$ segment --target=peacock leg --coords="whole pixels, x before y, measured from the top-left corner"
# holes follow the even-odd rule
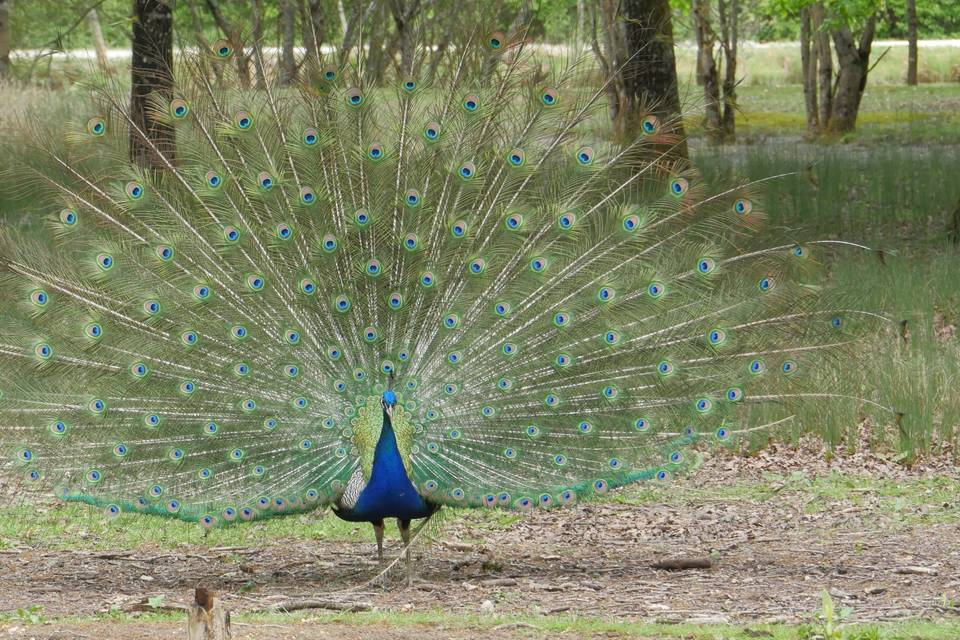
[[[408,586],[412,586],[413,582],[413,571],[410,544],[410,527],[411,521],[397,518],[398,526],[405,549],[405,557],[407,569],[407,580]]]
[[[378,522],[373,522],[372,524],[374,528],[376,538],[378,561],[382,562],[383,558],[383,549],[384,527],[383,519]]]

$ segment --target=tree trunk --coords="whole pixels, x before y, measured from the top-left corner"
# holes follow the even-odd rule
[[[10,15],[12,11],[13,0],[0,0],[0,81],[9,78],[10,74],[10,52],[11,48],[10,35]]]
[[[205,0],[218,27],[222,32],[233,48],[233,55],[236,61],[239,80],[243,88],[249,87],[250,81],[249,56],[244,52],[244,48],[241,33],[239,29],[233,27],[226,19],[220,9],[218,0]]]
[[[321,0],[307,0],[307,9],[305,18],[302,27],[307,58],[310,63],[319,66],[322,57],[321,50],[323,39],[325,32],[325,21],[324,8]]]
[[[686,141],[682,123],[674,51],[674,44],[670,9],[668,0],[622,0],[622,17],[625,21],[625,36],[629,58],[621,72],[626,92],[625,108],[620,114],[619,135],[626,140],[632,140],[640,131],[642,119],[650,113],[657,115],[665,129],[676,136],[676,141],[663,151],[672,157],[686,159],[688,155]]]
[[[722,127],[724,142],[733,142],[736,137],[735,117],[736,107],[736,76],[738,49],[738,30],[739,8],[738,0],[731,0],[728,8],[725,0],[718,0],[718,12],[721,29],[721,38],[724,55],[724,77],[722,86],[723,104]]]
[[[704,89],[705,107],[706,133],[710,142],[715,143],[722,142],[723,138],[720,104],[720,90],[718,72],[714,55],[715,39],[715,34],[711,26],[710,15],[710,10],[706,0],[693,0],[691,9],[697,45],[697,59],[698,65],[697,76]]]
[[[346,36],[348,29],[348,20],[347,20],[343,4],[343,0],[336,0],[337,8],[341,27],[341,31],[344,36]]]
[[[263,35],[263,13],[262,0],[252,0],[251,5],[251,25],[254,53],[257,54],[262,54]],[[266,86],[266,75],[265,62],[262,55],[259,55],[259,59],[255,61],[254,65],[256,78],[256,85],[258,89],[264,89]]]
[[[341,49],[341,65],[346,62],[358,33],[362,31],[365,23],[376,19],[378,4],[378,0],[370,0],[368,4],[364,7],[364,0],[354,0],[354,10],[345,32]],[[370,49],[372,54],[373,48]]]
[[[296,7],[293,0],[279,0],[278,8],[280,15],[281,56],[279,68],[279,81],[282,86],[290,86],[295,82],[297,74],[297,67],[294,54],[296,19]]]
[[[450,43],[452,37],[453,21],[452,17],[446,17],[440,40],[433,52],[431,56],[427,77],[431,83],[435,80],[439,66],[445,55]]]
[[[830,40],[830,35],[825,25],[826,13],[822,2],[817,2],[812,7],[812,26],[816,44],[819,82],[819,122],[822,129],[827,127],[832,116],[835,91],[833,72],[833,58]]]
[[[916,86],[918,82],[918,22],[916,10],[916,0],[906,0],[907,31],[908,49],[907,85]]]
[[[365,81],[372,86],[379,85],[383,75],[384,57],[388,52],[391,45],[387,40],[387,30],[382,12],[382,7],[376,7],[373,14],[364,18],[363,22],[369,25],[368,36],[365,41],[369,47],[367,53],[366,63],[364,67]],[[363,24],[356,28],[362,30]]]
[[[818,46],[812,26],[812,7],[808,5],[803,7],[800,12],[800,33],[801,63],[807,134],[812,137],[818,135],[820,127],[819,114],[817,102],[817,60]]]
[[[868,20],[861,35],[859,43],[855,43],[853,35],[848,27],[844,26],[832,31],[840,69],[837,80],[837,85],[829,130],[839,133],[854,131],[860,104],[867,80],[870,53],[876,25],[876,16],[872,15]]]
[[[622,109],[621,100],[626,98],[623,79],[620,69],[627,56],[624,29],[618,16],[619,0],[599,0],[600,18],[599,30],[603,35],[603,46],[601,47],[597,39],[598,26],[597,7],[594,2],[590,2],[591,20],[591,47],[604,75],[608,79],[605,90],[608,100],[610,118],[616,130]]]
[[[173,24],[172,7],[166,0],[134,0],[131,73],[131,94],[130,117],[133,123],[130,132],[130,160],[143,167],[162,168],[166,166],[163,158],[172,163],[175,156],[175,131],[168,123],[157,120],[148,105],[149,96],[155,92],[168,101],[173,98]]]
[[[588,0],[577,0],[576,4],[577,14],[576,40],[578,47],[585,41],[586,29],[586,13],[585,2]],[[589,0],[592,2],[595,0]]]
[[[98,15],[96,9],[91,9],[87,15],[90,32],[99,66],[102,71],[109,75],[113,75],[113,69],[109,62],[109,58]]]
[[[401,54],[401,67],[403,74],[409,75],[413,73],[414,57],[414,44],[412,33],[413,20],[420,8],[420,0],[390,0],[390,8],[396,28]]]

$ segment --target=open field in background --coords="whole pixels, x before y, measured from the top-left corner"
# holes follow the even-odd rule
[[[739,44],[738,70],[743,86],[780,86],[788,84],[800,84],[802,78],[798,42],[775,42],[763,43],[744,41]],[[918,77],[920,83],[960,82],[960,40],[928,40],[919,42],[919,56]],[[24,77],[32,65],[39,77],[46,77],[50,68],[56,71],[49,75],[54,81],[84,73],[86,68],[95,58],[94,50],[77,50],[57,54],[34,63],[41,50],[13,51],[13,58],[18,77]],[[871,63],[876,65],[870,76],[870,83],[876,85],[902,85],[905,79],[907,52],[906,41],[874,41],[871,54]],[[693,79],[696,63],[696,45],[690,42],[680,42],[676,48],[678,78]],[[107,54],[112,63],[124,70],[129,63],[130,53],[129,49],[110,49]],[[535,44],[534,48],[548,55],[561,55],[577,50],[566,45]],[[589,55],[589,43],[579,48]],[[323,51],[329,55],[335,51],[327,45]],[[272,54],[275,49],[266,48]]]

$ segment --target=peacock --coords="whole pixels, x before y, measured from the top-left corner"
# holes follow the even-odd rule
[[[698,464],[696,442],[724,442],[789,421],[800,406],[856,399],[854,347],[874,316],[822,285],[822,252],[837,241],[801,243],[766,232],[754,183],[715,191],[673,152],[679,140],[675,121],[651,111],[635,139],[611,143],[602,132],[604,89],[579,58],[536,65],[521,39],[473,34],[447,49],[435,75],[419,74],[424,54],[376,87],[364,82],[362,47],[339,62],[307,60],[299,87],[264,86],[248,87],[232,79],[231,42],[178,54],[172,95],[152,94],[149,117],[175,133],[176,149],[164,148],[139,127],[114,80],[94,84],[77,120],[38,129],[33,148],[6,182],[39,198],[30,213],[44,224],[0,235],[0,469],[25,497],[45,493],[119,514],[136,513],[192,521],[209,528],[329,508],[343,520],[372,523],[382,559],[384,521],[395,518],[406,544],[414,522],[444,507],[531,510],[570,507],[636,481],[663,482]],[[153,159],[150,167],[131,162],[126,145],[131,135],[142,137]]]

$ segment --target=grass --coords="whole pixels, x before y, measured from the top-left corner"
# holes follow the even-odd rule
[[[471,632],[494,635],[513,632],[524,637],[556,637],[561,634],[570,637],[644,638],[695,640],[811,640],[822,635],[822,625],[816,622],[798,625],[778,624],[756,624],[744,625],[687,623],[673,624],[563,615],[541,615],[517,616],[452,614],[441,611],[384,612],[311,614],[242,614],[233,616],[233,623],[241,627],[248,625],[281,625],[293,628],[309,626],[319,628],[354,627],[362,634],[365,629],[372,633],[382,627],[392,632],[442,629],[446,632]],[[952,640],[960,635],[960,623],[955,620],[913,620],[896,622],[842,625],[829,640],[894,640],[904,638],[915,640]],[[93,617],[59,619],[55,623],[95,632],[99,624],[106,623],[148,625],[183,625],[183,614],[142,614],[134,617],[115,612]],[[0,625],[5,621],[23,624],[24,618],[11,614],[0,617]]]
[[[800,497],[808,514],[829,511],[837,501],[847,503],[851,506],[869,506],[872,512],[883,514],[889,526],[960,523],[960,507],[955,502],[960,483],[955,479],[940,477],[913,479],[907,481],[879,479],[866,475],[850,475],[833,472],[826,475],[814,476],[798,473],[788,475],[768,474],[762,482],[737,483],[724,486],[694,488],[686,487],[680,493],[670,486],[640,485],[637,489],[616,494],[614,501],[629,505],[661,504],[678,505],[711,501],[760,503],[792,496]]]
[[[820,252],[816,258],[829,261],[833,288],[844,293],[843,304],[876,311],[890,317],[889,329],[859,353],[857,392],[904,415],[898,425],[891,414],[873,413],[871,445],[897,450],[909,458],[937,443],[954,443],[960,430],[960,397],[950,391],[960,377],[960,343],[954,338],[938,336],[938,328],[960,324],[960,289],[955,282],[957,250],[946,241],[948,219],[960,202],[960,185],[942,179],[960,170],[960,150],[957,146],[834,145],[811,145],[776,141],[761,145],[699,149],[694,159],[708,179],[723,185],[739,176],[755,180],[786,173],[791,174],[762,184],[760,189],[772,232],[794,239],[839,238],[867,245],[879,251],[847,249],[831,253]],[[837,403],[827,415],[815,407],[795,422],[793,436],[814,430],[831,445],[854,444],[861,408],[851,403],[847,408]],[[900,321],[908,321],[909,341],[899,338]]]
[[[0,508],[0,549],[28,545],[38,545],[57,550],[102,550],[135,549],[146,546],[154,546],[163,549],[175,549],[183,545],[226,546],[257,546],[266,540],[287,539],[313,540],[317,539],[374,542],[373,532],[370,526],[342,521],[329,512],[322,517],[311,515],[275,519],[243,526],[221,528],[207,532],[196,524],[173,519],[147,518],[128,513],[110,519],[100,511],[85,505],[70,503],[57,503],[49,506],[20,506]]]
[[[787,84],[800,84],[802,79],[799,42],[779,42],[759,46],[747,44],[740,48],[738,60],[738,75],[743,76],[745,86],[779,86]],[[956,82],[960,78],[958,65],[957,46],[935,46],[931,43],[920,42],[918,76],[922,83]],[[869,82],[874,85],[901,85],[905,82],[907,48],[901,43],[891,46],[874,44],[871,54],[871,63],[876,65],[871,74]],[[695,69],[697,51],[692,47],[682,47],[677,49],[678,74],[682,77],[692,77]]]
[[[84,505],[58,503],[52,506],[32,507],[17,506],[0,508],[0,549],[13,548],[23,545],[73,551],[133,550],[146,547],[173,550],[183,546],[228,547],[252,547],[271,540],[323,540],[374,543],[372,527],[341,521],[331,513],[283,518],[207,531],[194,524],[171,519],[145,518],[130,513],[111,518]],[[957,480],[949,478],[917,478],[901,481],[875,478],[867,475],[846,475],[835,473],[816,477],[798,473],[786,476],[772,474],[759,481],[697,488],[687,487],[680,493],[671,485],[641,484],[614,493],[612,499],[622,504],[639,505],[658,504],[681,505],[712,501],[761,502],[790,495],[799,497],[809,512],[826,511],[832,503],[843,501],[853,506],[870,504],[871,511],[884,513],[889,519],[888,526],[945,523],[960,523],[960,505],[956,501],[960,485]],[[491,531],[506,529],[524,517],[515,513],[485,510],[445,511],[442,519],[466,523],[472,530]],[[397,537],[392,527],[387,527],[387,537]]]

